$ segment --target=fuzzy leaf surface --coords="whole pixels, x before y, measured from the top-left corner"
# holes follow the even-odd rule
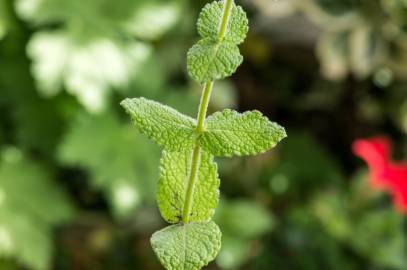
[[[183,225],[173,225],[155,233],[151,239],[152,246],[157,256],[164,267],[168,270],[199,270],[215,258],[219,251],[221,246],[221,233],[219,227],[212,221],[205,223],[190,223]]]
[[[239,48],[235,44],[226,41],[220,42],[216,42],[211,39],[207,38],[200,41],[196,44],[188,51],[187,60],[188,71],[190,76],[197,81],[200,82],[223,79],[233,74],[243,61],[243,57],[240,53]]]
[[[164,151],[161,161],[160,176],[157,189],[157,199],[161,214],[166,221],[170,223],[177,223],[181,221],[190,170],[192,158],[192,151],[172,152],[168,152]],[[205,222],[210,220],[219,201],[219,189],[220,181],[217,172],[217,166],[211,154],[201,151],[200,165],[195,185],[190,222]]]
[[[130,115],[140,132],[146,135],[153,140],[166,149],[173,151],[178,151],[182,149],[191,149],[195,142],[194,129],[196,125],[194,119],[182,114],[170,107],[154,101],[148,100],[144,98],[135,98],[133,99],[125,99],[121,104]]]
[[[215,2],[209,3],[205,6],[200,14],[197,25],[198,25],[198,32],[202,38],[210,38],[214,40],[218,39],[219,25],[222,18],[224,5],[224,1],[213,1]],[[248,25],[248,20],[246,14],[242,8],[233,4],[232,13],[229,21],[228,26],[224,40],[225,40],[237,45],[242,43],[246,37],[249,28]]]
[[[262,153],[272,148],[280,141],[287,136],[284,128],[275,123],[270,121],[258,111],[251,111],[242,114],[232,110],[227,109],[221,112],[218,112],[208,117],[206,130],[199,139],[199,144],[207,151],[216,156],[226,157],[252,155]]]

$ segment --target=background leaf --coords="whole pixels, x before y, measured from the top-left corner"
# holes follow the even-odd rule
[[[16,256],[26,265],[34,269],[39,270],[48,269],[50,265],[53,252],[51,227],[69,221],[73,216],[73,209],[68,199],[55,184],[51,182],[49,176],[42,167],[23,157],[22,152],[14,148],[7,148],[2,151],[2,156],[0,170],[0,256]]]
[[[137,134],[136,130],[129,125],[125,125],[120,123],[112,111],[109,115],[92,116],[85,113],[79,114],[67,133],[59,150],[59,157],[63,164],[70,166],[76,166],[89,171],[93,185],[107,194],[112,208],[117,216],[122,218],[127,216],[140,206],[141,201],[153,202],[155,183],[154,179],[157,177],[156,166],[158,166],[158,149],[141,135]],[[115,142],[113,145],[109,142]]]

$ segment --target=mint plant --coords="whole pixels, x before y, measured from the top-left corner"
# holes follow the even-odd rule
[[[189,50],[187,57],[188,72],[191,77],[204,86],[196,120],[160,103],[142,98],[126,99],[121,104],[130,115],[141,133],[146,135],[164,148],[161,160],[160,175],[157,190],[157,202],[163,218],[172,225],[154,234],[151,239],[152,246],[158,258],[164,267],[169,270],[198,270],[205,266],[217,256],[221,246],[221,233],[219,228],[212,220],[219,198],[219,188],[220,182],[214,157],[227,157],[252,155],[262,153],[272,148],[286,136],[284,128],[270,121],[258,111],[251,111],[242,114],[229,109],[214,114],[206,118],[207,110],[215,80],[226,78],[234,73],[243,60],[238,47],[244,40],[248,31],[248,20],[244,11],[231,0],[224,0],[207,4],[203,9],[198,20],[198,32],[202,39]]]

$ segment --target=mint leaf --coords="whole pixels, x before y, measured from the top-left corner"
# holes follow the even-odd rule
[[[227,109],[221,112],[218,112],[208,117],[206,130],[199,139],[199,144],[207,151],[216,156],[225,156],[229,157],[235,155],[239,156],[256,154],[264,152],[275,146],[280,141],[287,136],[284,128],[275,123],[269,121],[267,117],[263,116],[259,111],[246,112],[242,114],[232,110]]]
[[[215,258],[219,251],[221,246],[221,232],[217,225],[213,221],[206,223],[191,223],[183,225],[173,225],[155,233],[151,239],[151,243],[154,250],[161,263],[168,270],[199,270]]]
[[[219,43],[207,38],[200,41],[196,44],[188,51],[187,62],[189,75],[198,82],[202,82],[221,79],[225,78],[233,74],[243,61],[243,57],[240,53],[239,49],[235,44],[225,41]]]
[[[225,1],[214,1],[216,2],[209,3],[204,7],[199,17],[197,25],[198,25],[198,31],[201,37],[206,38],[210,38],[217,41],[218,36],[219,26],[222,16]],[[234,5],[232,9],[232,14],[229,21],[228,28],[226,33],[225,40],[237,45],[243,42],[247,34],[249,28],[248,25],[248,20],[246,14],[240,6]]]
[[[166,221],[170,223],[176,223],[180,222],[183,211],[185,197],[187,189],[189,175],[189,171],[191,167],[192,151],[174,152],[164,152],[161,162],[160,178],[157,189],[157,199],[161,214]],[[195,184],[194,194],[190,222],[202,222],[209,221],[213,214],[219,200],[219,189],[220,181],[217,174],[217,165],[214,163],[212,155],[201,150],[200,166],[199,167],[198,178]]]
[[[194,130],[195,128],[195,120],[182,114],[170,107],[163,105],[160,103],[142,98],[136,98],[132,99],[126,99],[120,103],[132,118],[139,131],[149,137],[167,150],[178,151],[182,149],[189,149],[193,147],[195,142]]]

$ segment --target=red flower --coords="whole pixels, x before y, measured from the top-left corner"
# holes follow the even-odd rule
[[[407,163],[394,162],[391,158],[392,146],[390,139],[383,137],[373,137],[375,138],[357,140],[352,144],[353,153],[363,159],[368,165],[370,172],[370,181],[373,188],[377,188],[389,191],[393,195],[396,208],[401,211],[407,213]]]

